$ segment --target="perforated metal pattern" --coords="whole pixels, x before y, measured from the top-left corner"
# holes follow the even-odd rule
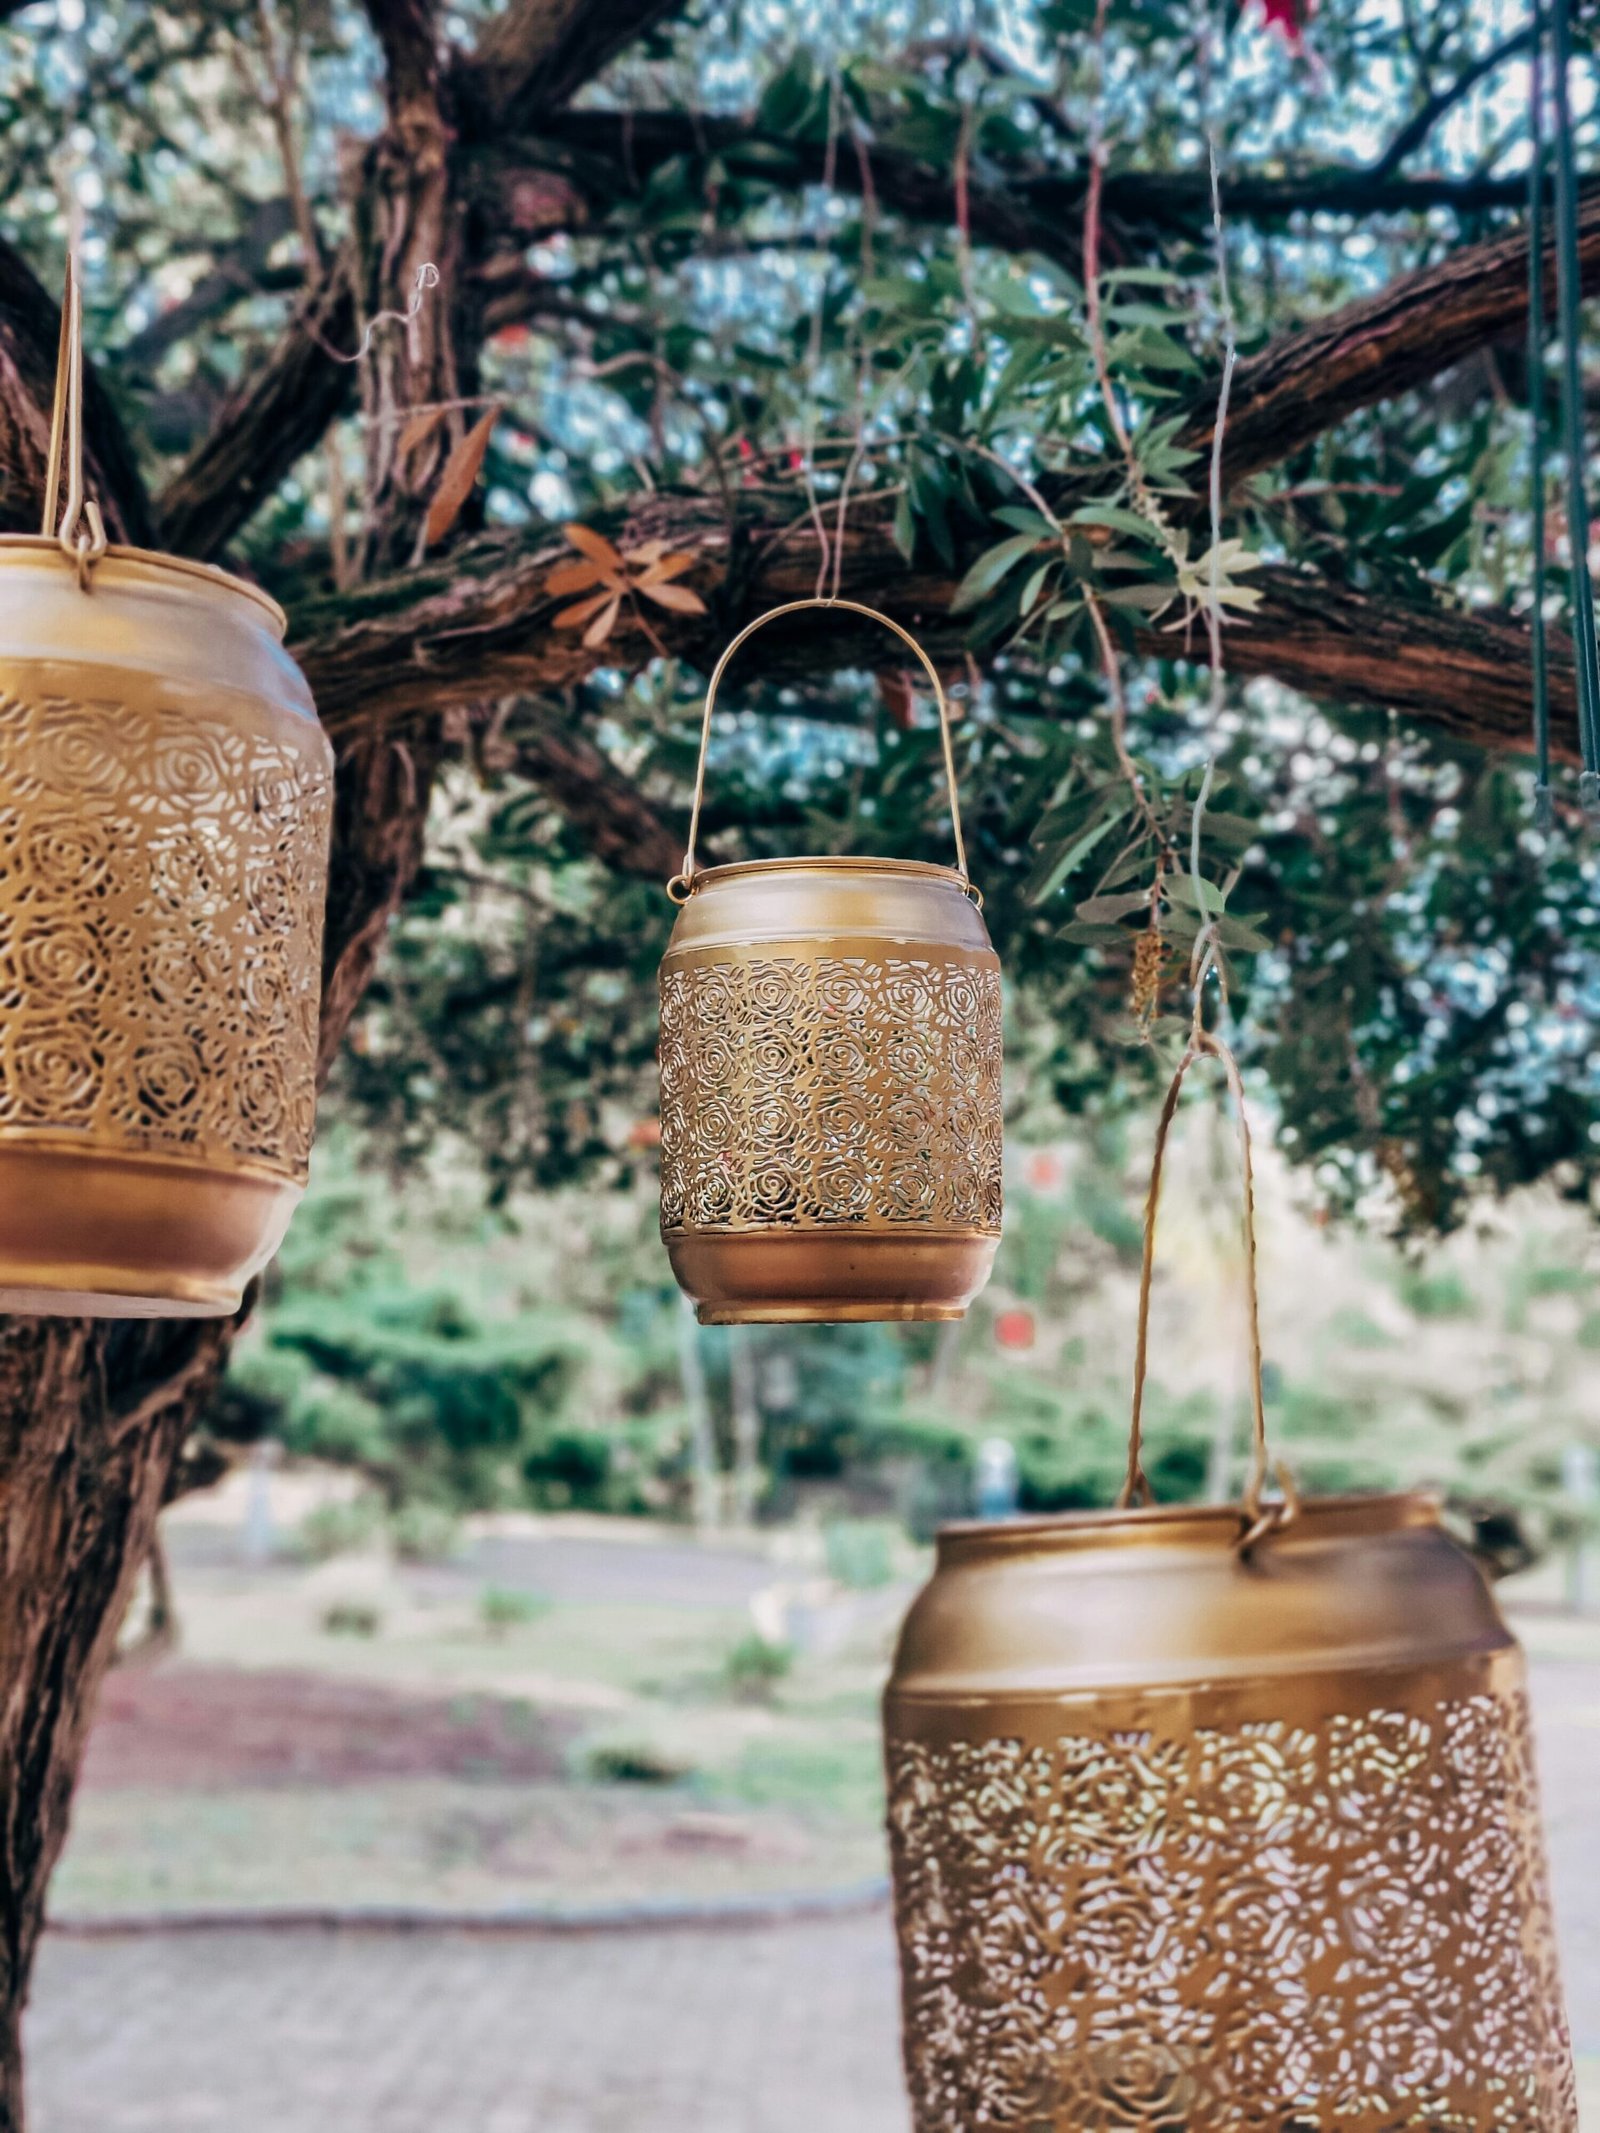
[[[1541,1846],[1525,1698],[1513,1687],[1411,1701],[1402,1682],[1385,1707],[1221,1727],[1200,1722],[1204,1691],[1055,1707],[1006,1738],[890,1739],[890,1814],[904,1983],[906,2055],[917,2133],[971,2133],[986,2126],[1074,2133],[1576,2133],[1576,2105]]]
[[[796,945],[711,951],[664,965],[661,982],[662,1226],[728,1230],[845,1225],[967,1227],[998,1233],[1001,1217],[1001,995],[997,969],[959,951],[876,943],[846,954]]]
[[[251,722],[150,705],[0,695],[0,1136],[83,1134],[86,1143],[219,1161],[242,1158],[297,1182],[304,1179],[313,1130],[314,1076],[331,786],[321,732],[307,724],[304,743],[265,735]]]

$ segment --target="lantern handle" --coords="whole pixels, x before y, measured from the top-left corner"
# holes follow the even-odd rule
[[[82,297],[76,257],[69,249],[63,299],[49,451],[45,481],[41,533],[47,538],[54,536],[67,557],[75,563],[80,587],[89,590],[91,566],[107,552],[108,539],[98,502],[86,495],[84,461]],[[67,493],[65,507],[57,517],[63,471],[66,475]]]
[[[1301,1502],[1288,1466],[1272,1459],[1268,1446],[1259,1309],[1252,1144],[1241,1073],[1230,1047],[1197,1020],[1168,1089],[1158,1122],[1144,1218],[1127,1474],[1117,1500],[1120,1509],[1153,1503],[1153,1494],[1142,1464],[1143,1402],[1147,1373],[1150,1311],[1157,1218],[1168,1137],[1188,1070],[1203,1055],[1221,1063],[1235,1104],[1239,1142],[1253,1424],[1251,1464],[1241,1503],[1241,1530],[1235,1549],[1242,1556],[1297,1517]],[[1265,1493],[1269,1479],[1276,1477],[1282,1497],[1268,1501]]]
[[[718,686],[733,657],[754,633],[780,617],[811,609],[843,610],[882,624],[906,645],[916,657],[931,686],[938,712],[958,871],[965,891],[981,906],[981,894],[970,881],[960,815],[958,784],[947,699],[935,666],[921,644],[905,627],[881,611],[851,600],[817,596],[789,602],[762,613],[742,629],[725,648],[710,676],[704,707],[688,837],[682,869],[667,885],[669,897],[681,904],[693,892],[696,874],[696,849],[703,802],[708,750]]]

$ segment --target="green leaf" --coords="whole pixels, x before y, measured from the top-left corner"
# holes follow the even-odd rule
[[[903,489],[897,500],[893,520],[893,537],[896,548],[908,564],[914,562],[916,541],[916,524],[912,509],[909,493]]]
[[[1164,891],[1171,900],[1208,915],[1219,915],[1224,909],[1224,900],[1219,887],[1201,877],[1185,872],[1175,872],[1165,875],[1163,882]]]
[[[1119,945],[1129,942],[1133,937],[1127,929],[1114,924],[1092,923],[1074,920],[1060,929],[1057,938],[1067,942],[1086,945]]]
[[[1203,818],[1203,836],[1233,847],[1244,848],[1258,841],[1264,833],[1261,824],[1248,818],[1224,811],[1207,810]]]
[[[1072,514],[1070,524],[1101,527],[1126,534],[1151,544],[1160,545],[1162,535],[1147,519],[1132,511],[1110,505],[1085,505]]]
[[[1020,532],[1030,532],[1037,539],[1051,538],[1058,530],[1038,512],[1030,507],[1007,505],[996,508],[992,515],[1001,522],[1011,526]]]
[[[1224,947],[1242,951],[1260,951],[1272,948],[1272,940],[1244,919],[1224,914],[1217,919],[1215,930],[1216,937]]]
[[[1136,910],[1149,908],[1149,890],[1136,890],[1095,896],[1080,902],[1076,907],[1076,917],[1087,922],[1106,923],[1124,918]]]
[[[950,612],[960,613],[978,604],[993,591],[1013,568],[1039,547],[1037,537],[1031,533],[1014,535],[988,550],[976,560],[960,583],[951,602]]]
[[[1019,606],[1019,614],[1025,618],[1031,613],[1041,597],[1053,566],[1047,562],[1038,567],[1028,580],[1023,590]]]
[[[1040,903],[1046,901],[1109,833],[1124,810],[1120,809],[1094,821],[1069,842],[1044,853],[1024,885],[1023,894],[1026,901]]]

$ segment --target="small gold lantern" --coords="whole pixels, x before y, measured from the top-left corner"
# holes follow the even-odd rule
[[[1265,1453],[1258,1380],[1256,1459],[1244,1507],[1134,1508],[1143,1486],[1136,1431],[1119,1511],[952,1528],[940,1535],[935,1573],[906,1620],[886,1699],[889,1819],[903,1987],[905,2055],[916,2133],[1008,2127],[1064,2133],[1577,2133],[1576,2102],[1539,1822],[1522,1657],[1476,1564],[1442,1529],[1434,1500],[1420,1495],[1264,1503]]]
[[[237,1308],[244,1283],[275,1251],[304,1187],[313,1125],[321,947],[332,799],[332,755],[302,676],[282,648],[284,614],[258,589],[209,566],[107,543],[99,511],[83,494],[81,300],[70,268],[42,535],[0,537],[0,1310],[118,1317],[219,1315]],[[55,516],[64,465],[69,495]]]
[[[988,1277],[1001,1225],[1001,1010],[999,968],[966,867],[947,702],[931,660],[899,624],[854,602],[816,599],[774,608],[735,637],[714,669],[706,696],[688,849],[668,892],[681,907],[661,969],[661,1228],[675,1274],[705,1323],[958,1319]],[[815,608],[843,609],[885,624],[919,659],[938,705],[956,848],[956,868],[878,858],[809,857],[696,868],[695,853],[716,691],[730,660],[752,633],[777,617]]]

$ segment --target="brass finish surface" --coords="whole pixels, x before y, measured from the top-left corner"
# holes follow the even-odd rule
[[[661,1228],[675,1274],[704,1323],[958,1319],[988,1278],[1002,1218],[1001,1001],[999,969],[967,870],[948,704],[934,663],[900,623],[856,602],[821,597],[789,603],[759,616],[730,642],[709,677],[684,864],[667,889],[680,911],[660,972]],[[717,691],[733,657],[751,636],[779,617],[838,609],[881,623],[917,657],[936,702],[957,867],[876,857],[816,856],[698,867],[696,850]]]
[[[1576,2133],[1576,2107],[1539,1825],[1520,1653],[1475,1565],[1441,1528],[1429,1498],[1315,1499],[1246,1557],[1238,1510],[1175,1508],[950,1529],[941,1536],[935,1575],[908,1615],[885,1702],[892,1853],[915,2133],[1014,2125],[1038,2133],[1237,2133]]]
[[[282,612],[259,591],[206,566],[114,546],[85,563],[51,537],[0,537],[0,1280],[8,1308],[118,1315],[228,1311],[278,1241],[305,1181],[312,1131],[322,928],[332,796],[332,756],[302,677],[282,647]]]
[[[987,1278],[1001,1222],[1000,975],[980,914],[950,870],[898,863],[795,860],[705,870],[682,908],[661,970],[662,1232],[677,1276],[706,1321],[958,1317]]]

